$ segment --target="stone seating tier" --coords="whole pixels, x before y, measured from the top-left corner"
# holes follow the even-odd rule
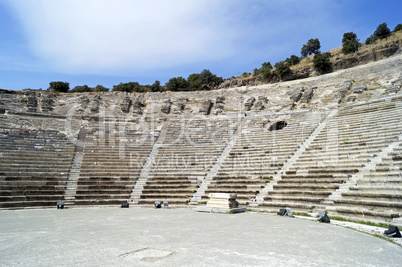
[[[85,145],[75,196],[75,205],[118,205],[129,200],[134,185],[155,141],[152,135],[133,132],[129,129],[129,124],[124,124],[105,122],[90,125],[85,138]]]
[[[144,198],[146,199],[141,198],[138,202],[138,205],[142,206],[153,207],[154,207],[154,203],[157,201],[164,202],[168,202],[169,206],[178,207],[188,207],[188,204],[190,200],[190,198],[175,198],[171,199],[165,198]]]
[[[334,200],[334,206],[332,210],[339,215],[390,221],[394,218],[399,216],[402,212],[402,177],[401,173],[402,161],[401,154],[402,150],[400,145],[386,156],[382,158],[381,163],[377,164],[375,168],[364,172],[362,176],[357,180],[355,184],[349,187],[349,191],[342,193],[342,199]]]
[[[70,167],[75,147],[65,135],[57,131],[41,130],[30,131],[21,129],[17,130],[3,129],[3,134],[0,138],[0,152],[2,156],[2,160],[0,164],[0,208],[18,208],[38,206],[55,206],[57,201],[60,201],[63,197],[66,180]]]
[[[56,131],[31,131],[19,130],[21,131],[11,132],[0,139],[0,151],[2,154],[2,161],[0,164],[0,208],[18,208],[40,206],[55,206],[57,201],[62,200],[67,174],[68,174],[74,149],[74,145],[62,134]]]
[[[233,193],[237,193],[239,204],[246,205],[252,203],[254,199],[269,179],[273,177],[298,148],[300,144],[306,137],[310,135],[317,125],[319,120],[312,119],[310,125],[300,124],[305,117],[295,118],[290,119],[287,126],[279,131],[268,131],[262,127],[261,121],[269,118],[259,118],[246,120],[236,143],[233,147],[225,161],[221,165],[220,169],[208,187],[206,193],[220,192]],[[202,204],[208,200],[208,196],[204,196],[198,204]]]
[[[264,202],[258,204],[258,208],[269,209],[289,207],[302,210],[311,210],[323,208],[327,197],[355,174],[390,143],[397,140],[401,128],[400,113],[396,112],[395,105],[385,104],[384,108],[378,107],[365,108],[355,112],[344,112],[328,122],[326,127],[321,131],[306,150],[273,187],[273,191],[264,197]],[[394,193],[362,192],[356,192],[356,189],[342,194],[342,199],[334,200],[335,207],[331,210],[342,209],[346,215],[345,210],[350,209],[357,210],[365,205],[376,212],[380,211],[376,207],[381,207],[382,211],[391,205],[394,209],[384,213],[387,218],[397,209],[397,205],[389,203],[395,200],[400,202],[400,196]],[[282,203],[282,205],[276,205],[275,202]]]
[[[139,205],[151,205],[155,201],[168,201],[170,205],[186,205],[196,191],[198,185],[196,181],[203,178],[215,162],[226,146],[235,128],[230,127],[228,121],[216,121],[212,122],[202,119],[197,120],[180,120],[182,121],[171,120],[168,125],[166,131],[166,135],[153,163],[149,171],[149,176],[146,183],[143,188],[141,197],[138,202]]]

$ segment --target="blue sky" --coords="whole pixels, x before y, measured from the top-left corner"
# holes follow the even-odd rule
[[[401,22],[402,1],[324,0],[270,0],[102,0],[0,0],[0,88],[9,89],[40,88],[47,89],[50,81],[65,81],[70,83],[70,87],[86,84],[92,86],[100,84],[109,88],[121,82],[137,81],[141,84],[151,84],[157,79],[163,84],[173,77],[181,76],[186,78],[193,73],[200,73],[204,68],[225,78],[252,71],[266,61],[274,63],[295,54],[299,56],[301,47],[311,38],[319,38],[323,52],[340,46],[343,33],[353,31],[363,41],[372,34],[379,24],[386,22],[391,30]]]

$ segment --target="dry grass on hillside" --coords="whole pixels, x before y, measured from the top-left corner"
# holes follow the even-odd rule
[[[359,50],[359,52],[363,52],[369,50],[375,50],[386,45],[399,40],[402,40],[402,31],[398,31],[398,32],[392,34],[388,37],[380,40],[378,40],[374,43],[370,45],[366,45],[362,42],[362,46]],[[314,56],[308,56],[310,57],[303,58],[298,65],[291,66],[291,70],[293,71],[302,69],[306,67],[312,67],[314,66],[313,61]],[[331,58],[331,60],[338,59],[349,57],[351,55],[344,55],[342,52],[342,45],[341,47],[335,48],[329,51],[335,57]]]

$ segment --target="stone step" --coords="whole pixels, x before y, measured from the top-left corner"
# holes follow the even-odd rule
[[[57,189],[53,188],[53,190],[43,190],[39,189],[35,190],[23,190],[16,188],[12,190],[3,190],[3,187],[0,191],[0,196],[5,196],[3,197],[10,196],[21,196],[30,195],[34,196],[48,195],[52,195],[56,194],[57,195],[63,192],[64,187],[60,187]]]
[[[377,201],[371,200],[356,200],[346,199],[342,199],[340,200],[334,200],[334,205],[337,206],[355,208],[365,208],[369,207],[373,209],[374,210],[391,211],[401,213],[402,211],[402,202]]]
[[[26,195],[28,194],[21,195],[1,196],[0,197],[0,202],[4,202],[23,201],[50,201],[55,199],[62,198],[63,194],[63,191],[59,192],[55,191],[56,192],[53,192],[49,195],[39,194],[41,195]]]
[[[189,203],[190,199],[191,198],[186,199],[186,198],[181,199],[177,198],[172,199],[168,198],[164,198],[160,197],[162,198],[155,198],[139,199],[138,202],[139,205],[149,205],[154,206],[155,201],[159,201],[163,203],[164,202],[168,202],[169,205],[186,205]]]
[[[151,188],[147,187],[143,189],[142,192],[144,195],[155,194],[167,193],[174,194],[188,194],[190,191],[191,195],[195,192],[197,188],[195,187],[187,188],[189,187],[182,187],[179,189],[169,187],[167,188]]]
[[[365,192],[360,191],[358,192],[354,192],[348,191],[350,192],[344,192],[343,191],[342,196],[344,200],[350,199],[353,200],[367,200],[380,201],[401,202],[402,204],[402,194],[400,193],[393,193]]]
[[[282,180],[277,185],[273,185],[274,191],[271,191],[274,193],[278,191],[288,190],[292,190],[297,192],[320,191],[331,191],[331,192],[339,188],[339,184],[323,183],[324,184],[306,183],[301,183],[296,185],[296,187],[294,183],[286,183],[286,182]]]
[[[263,201],[265,202],[258,203],[258,209],[262,210],[273,211],[279,211],[279,209],[284,209],[288,207],[292,209],[292,211],[300,211],[302,212],[309,211],[309,212],[314,210],[320,205],[317,205],[309,203],[300,203],[284,201],[280,202],[273,202]]]
[[[289,190],[279,190],[277,191],[273,191],[269,192],[269,196],[278,197],[313,197],[322,198],[322,199],[327,197],[334,191],[323,191],[325,190],[319,191],[309,191]]]
[[[17,208],[36,207],[55,207],[56,209],[57,202],[61,201],[62,197],[62,195],[59,199],[55,198],[54,200],[46,200],[26,201],[14,201],[4,202],[0,202],[0,209],[7,208],[11,208],[15,209]]]
[[[318,205],[326,198],[324,197],[316,197],[310,196],[312,197],[307,196],[303,196],[299,197],[295,196],[280,196],[272,195],[274,196],[269,195],[264,197],[264,201],[266,202],[268,201],[275,202],[300,203],[306,203]]]
[[[350,190],[352,191],[372,193],[392,193],[390,194],[402,193],[402,180],[395,186],[391,185],[377,186],[350,186],[349,189]]]
[[[342,216],[342,217],[356,220],[376,220],[381,221],[392,222],[394,218],[399,218],[400,216],[401,215],[397,212],[376,210],[370,210],[366,208],[361,208],[341,207],[328,207],[328,211],[331,217],[331,215],[333,215]]]
[[[168,191],[169,192],[161,192],[145,193],[143,192],[140,198],[143,199],[155,199],[159,198],[166,199],[190,199],[194,192],[181,193],[177,193]]]
[[[91,205],[97,206],[98,205],[116,206],[120,206],[123,203],[128,201],[128,198],[118,198],[114,199],[76,199],[75,202],[75,206],[84,205],[86,206]]]

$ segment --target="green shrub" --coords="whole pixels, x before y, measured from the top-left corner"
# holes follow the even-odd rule
[[[290,58],[288,58],[284,61],[287,62],[290,66],[298,64],[300,62],[300,58],[299,57],[295,55],[291,55]]]
[[[290,66],[288,62],[284,61],[280,61],[275,64],[275,71],[277,75],[281,78],[282,78],[286,75],[290,73]]]
[[[154,92],[158,92],[162,91],[161,84],[160,86],[160,81],[156,80],[151,86],[151,91]]]
[[[68,92],[69,88],[69,83],[65,82],[57,81],[53,81],[49,83],[50,87],[49,86],[48,90],[52,90],[58,92]]]
[[[348,54],[357,52],[360,46],[359,38],[358,40],[356,34],[352,32],[347,32],[349,33],[344,33],[342,41],[343,45],[342,47],[342,51],[344,54]]]
[[[91,89],[95,92],[108,92],[109,90],[109,88],[107,88],[101,85],[98,85],[94,88]]]
[[[399,24],[394,28],[393,32],[396,32],[402,30],[402,24]]]
[[[390,29],[388,28],[387,23],[383,23],[379,25],[378,26],[375,31],[371,36],[366,39],[365,44],[367,44],[368,45],[373,43],[379,39],[382,39],[388,37],[391,33]]]
[[[302,50],[301,48],[301,53],[302,57],[306,57],[310,55],[315,54],[320,52],[320,48],[321,48],[320,42],[318,38],[314,39],[309,39],[307,43],[308,44],[303,45]]]
[[[222,83],[223,82],[223,78],[211,73],[209,70],[205,69],[200,73],[195,73],[190,75],[187,79],[188,84],[188,88],[186,88],[186,90],[193,91],[197,90],[201,90],[205,85],[210,86],[216,86]]]
[[[79,86],[75,86],[72,90],[68,91],[71,93],[89,92],[90,92],[94,91],[92,89],[94,88],[90,88],[90,87],[86,85],[81,86],[77,85]]]
[[[138,82],[130,82],[126,83],[121,83],[117,85],[113,85],[113,87],[112,91],[127,92],[140,92],[140,86]]]
[[[319,53],[315,54],[313,62],[316,69],[321,72],[326,72],[330,70],[331,68],[330,57],[331,59],[331,53],[329,52],[325,52],[327,53]]]
[[[373,35],[372,35],[366,39],[365,44],[368,45],[373,43],[378,39]]]
[[[387,23],[383,23],[379,25],[373,35],[377,38],[380,39],[382,39],[388,37],[391,33],[390,29],[388,28]]]
[[[257,68],[254,69],[254,74],[255,76],[260,75],[262,75],[264,79],[266,79],[270,76],[272,68],[273,68],[270,62],[264,62],[260,68],[259,69]]]
[[[182,77],[176,77],[169,79],[170,80],[166,83],[166,87],[168,91],[186,91],[188,87],[188,83],[186,79]]]

